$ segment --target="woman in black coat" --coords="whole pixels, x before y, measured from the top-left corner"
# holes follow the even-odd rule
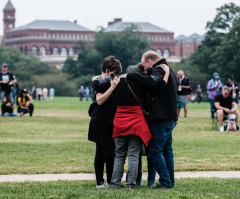
[[[113,126],[113,121],[116,110],[116,107],[112,93],[115,88],[120,80],[119,78],[115,78],[111,82],[111,84],[103,84],[110,80],[110,73],[118,74],[122,70],[121,63],[112,56],[107,57],[109,58],[105,58],[102,64],[102,73],[101,78],[99,78],[92,83],[93,92],[92,99],[93,103],[91,106],[92,111],[91,115],[91,119],[90,123],[89,128],[88,140],[96,143],[96,152],[94,164],[97,184],[96,188],[105,188],[109,187],[111,180],[113,170],[114,156],[114,144],[112,140]],[[107,179],[107,184],[104,183],[103,172],[104,174],[104,163],[106,163]]]

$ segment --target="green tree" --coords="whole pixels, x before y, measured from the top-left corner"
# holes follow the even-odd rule
[[[139,63],[143,54],[149,46],[149,44],[146,38],[141,36],[140,32],[137,26],[131,24],[121,31],[117,32],[106,32],[102,28],[96,35],[96,40],[93,42],[89,42],[79,41],[74,49],[79,52],[77,61],[72,58],[68,58],[65,62],[63,68],[63,72],[69,74],[71,78],[85,86],[89,85],[91,82],[91,78],[84,78],[84,81],[78,80],[77,79],[84,76],[88,75],[88,77],[94,75],[101,73],[101,64],[104,58],[112,55],[119,59],[122,65],[124,71],[130,65]]]
[[[228,4],[226,4],[217,9],[217,14],[212,22],[207,22],[206,29],[207,29],[207,33],[205,34],[205,38],[202,43],[197,49],[190,57],[190,60],[192,64],[197,66],[198,67],[200,72],[206,73],[208,73],[210,78],[215,69],[214,67],[209,67],[215,62],[215,58],[213,55],[218,47],[224,39],[229,31],[233,26],[234,23],[240,19],[240,7],[232,3]]]

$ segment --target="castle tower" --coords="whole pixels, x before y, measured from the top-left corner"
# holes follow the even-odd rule
[[[4,9],[3,8],[4,17],[3,22],[4,20],[4,34],[5,32],[5,31],[10,29],[15,28],[15,20],[16,22],[15,15],[15,11],[16,11],[12,4],[10,0],[8,0],[8,1]]]

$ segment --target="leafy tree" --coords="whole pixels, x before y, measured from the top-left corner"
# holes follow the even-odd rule
[[[224,39],[221,43],[216,49],[212,56],[214,60],[214,64],[213,62],[209,67],[213,70],[218,70],[225,80],[227,80],[230,75],[234,75],[237,80],[240,81],[240,77],[236,74],[240,74],[240,23],[240,18],[237,22],[236,20],[234,24],[231,28],[229,33],[227,33]]]
[[[206,29],[207,29],[207,33],[205,34],[205,38],[202,43],[194,53],[190,56],[190,60],[192,64],[197,66],[198,67],[200,72],[208,73],[210,78],[212,74],[213,73],[215,68],[214,67],[210,67],[215,61],[215,59],[213,55],[217,48],[219,46],[226,36],[226,35],[232,27],[234,23],[240,19],[240,7],[232,3],[229,4],[226,4],[217,9],[217,14],[213,21],[211,22],[207,22]]]

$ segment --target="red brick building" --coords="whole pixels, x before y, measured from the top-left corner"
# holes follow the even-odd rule
[[[2,44],[9,48],[15,46],[19,47],[22,52],[27,55],[31,53],[37,56],[45,56],[49,55],[60,56],[58,55],[67,56],[72,56],[77,53],[73,51],[72,47],[76,44],[78,40],[83,40],[87,41],[95,39],[95,32],[77,24],[77,21],[73,22],[67,21],[39,20],[36,20],[26,25],[15,28],[15,23],[16,20],[15,15],[15,9],[12,4],[10,0],[9,0],[6,6],[3,11],[4,13],[4,35],[2,40]]]
[[[195,33],[196,34],[193,34],[188,37],[181,35],[175,38],[175,43],[176,41],[175,48],[175,52],[177,57],[189,57],[191,53],[193,53],[202,42],[203,38],[204,40],[204,35],[200,35]]]
[[[10,0],[9,0],[3,10],[4,16],[3,20],[4,22],[4,34],[2,38],[2,44],[9,48],[16,46],[26,55],[32,54],[39,56],[40,60],[47,62],[60,67],[67,57],[77,55],[77,52],[73,51],[72,47],[76,44],[78,40],[91,41],[95,40],[95,32],[77,24],[77,21],[73,22],[67,21],[41,20],[36,20],[26,25],[18,27],[15,27],[15,23],[16,19],[15,14],[16,11]],[[150,42],[150,48],[158,53],[162,57],[168,58],[169,61],[180,61],[180,57],[188,57],[197,47],[200,44],[204,37],[197,34],[194,34],[188,37],[182,35],[174,39],[174,32],[169,31],[147,22],[123,22],[120,18],[108,23],[108,27],[104,30],[107,32],[115,32],[120,31],[131,24],[134,24],[138,26],[142,36],[146,36]]]
[[[108,27],[104,30],[107,32],[115,32],[123,30],[126,27],[132,24],[134,24],[138,26],[142,36],[146,36],[150,42],[150,48],[158,53],[161,57],[165,57],[167,58],[176,56],[175,53],[175,47],[174,32],[169,31],[157,26],[147,22],[123,22],[120,18],[118,19],[114,19],[114,21],[108,23]]]

